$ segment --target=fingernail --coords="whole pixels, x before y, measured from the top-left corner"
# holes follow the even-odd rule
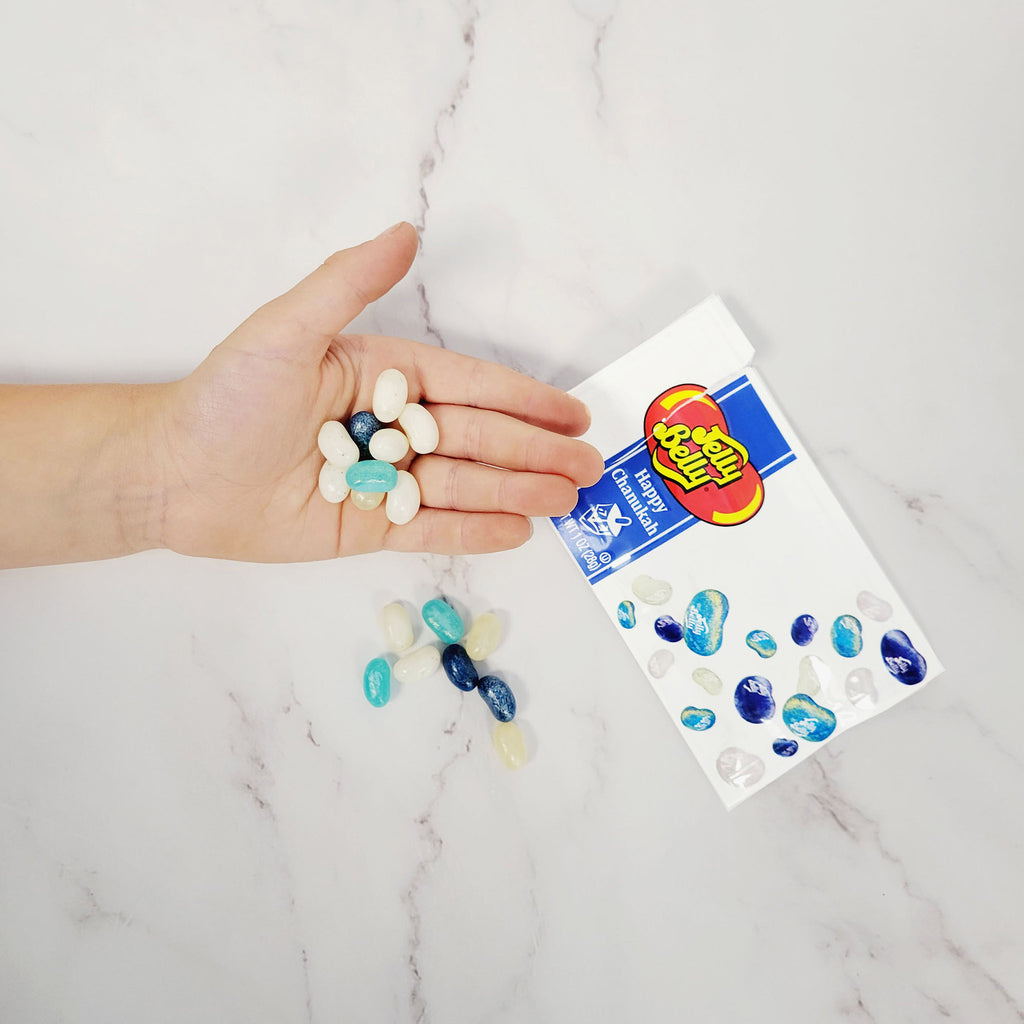
[[[530,529],[529,538],[527,539],[532,539],[534,532],[534,524],[532,519],[528,519]]]
[[[406,222],[404,221],[399,221],[373,239],[375,240],[389,236],[393,234],[401,228]]]

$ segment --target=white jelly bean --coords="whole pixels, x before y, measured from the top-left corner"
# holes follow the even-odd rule
[[[385,492],[366,492],[351,490],[350,501],[359,509],[365,511],[369,511],[378,507],[385,498]]]
[[[499,644],[501,639],[501,625],[498,616],[491,612],[487,612],[480,615],[473,623],[463,642],[464,649],[474,661],[484,660],[492,654]]]
[[[413,645],[414,636],[411,618],[403,605],[397,601],[384,606],[380,614],[380,621],[386,644],[389,649],[396,653],[401,653],[409,649]]]
[[[828,690],[832,677],[830,669],[822,659],[812,655],[802,657],[799,663],[797,688],[799,692],[812,696],[823,690]]]
[[[867,668],[858,668],[851,671],[846,678],[845,687],[846,696],[855,707],[869,709],[875,707],[878,700],[878,694],[874,682],[872,672]]]
[[[405,406],[398,419],[400,425],[408,437],[411,448],[419,454],[426,454],[432,452],[437,448],[439,441],[439,433],[437,424],[431,413],[422,405],[410,403]]]
[[[383,424],[393,422],[403,410],[408,400],[408,384],[405,375],[397,369],[386,369],[380,373],[375,384],[372,400],[372,412]]]
[[[632,588],[633,594],[644,603],[652,605],[659,605],[667,603],[672,597],[672,587],[668,582],[654,579],[648,575],[640,575],[633,581]]]
[[[520,768],[527,760],[526,746],[521,731],[515,721],[497,723],[492,735],[493,743],[498,756],[508,768],[514,770]]]
[[[400,469],[397,474],[398,480],[396,486],[387,494],[386,505],[386,516],[394,525],[404,525],[411,521],[419,510],[421,502],[421,497],[418,483],[412,474]]]
[[[325,462],[320,470],[318,482],[319,490],[324,499],[333,504],[341,503],[349,493],[349,487],[345,479],[346,471],[344,467],[335,465],[330,462]]]
[[[651,676],[658,679],[664,677],[674,662],[674,656],[671,651],[664,649],[653,652],[648,663],[648,670]]]
[[[402,431],[392,428],[385,428],[376,432],[369,441],[369,452],[373,459],[394,463],[400,461],[409,452],[409,440]]]
[[[332,464],[346,470],[359,460],[359,450],[343,424],[337,421],[331,420],[324,423],[318,434],[318,446],[325,459]]]
[[[692,677],[693,681],[704,689],[710,694],[715,695],[721,693],[723,684],[720,678],[711,670],[703,667],[699,667],[693,670]]]
[[[436,647],[428,645],[416,650],[398,660],[393,669],[393,675],[399,682],[407,683],[425,679],[434,674],[440,666],[441,660],[439,651]]]

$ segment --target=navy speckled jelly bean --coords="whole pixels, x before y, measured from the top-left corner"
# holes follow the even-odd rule
[[[631,629],[635,627],[636,623],[635,605],[632,601],[624,600],[617,606],[617,616],[619,624],[626,629]]]
[[[442,665],[449,680],[459,689],[468,692],[476,687],[479,677],[477,670],[464,647],[458,644],[449,644],[442,653]]]
[[[681,641],[684,636],[684,628],[674,617],[665,615],[657,618],[654,624],[654,628],[657,635],[663,640],[670,643],[676,643]]]
[[[814,616],[809,614],[804,614],[797,617],[794,621],[791,628],[791,637],[794,643],[800,646],[807,646],[814,638],[818,630],[818,623]]]
[[[477,687],[479,693],[496,719],[500,722],[510,722],[516,715],[516,702],[512,691],[504,680],[492,675],[487,675],[480,678]]]
[[[766,721],[774,715],[776,708],[770,681],[764,677],[755,675],[746,677],[737,685],[734,695],[734,703],[742,719],[755,724]]]
[[[798,744],[795,740],[784,738],[780,738],[773,741],[772,746],[773,752],[781,757],[791,757],[798,751]]]
[[[371,437],[384,426],[370,411],[360,411],[353,415],[348,424],[348,433],[356,444],[359,450],[361,458],[366,459],[370,457],[368,448]]]
[[[882,638],[880,646],[882,657],[890,674],[900,682],[906,685],[915,685],[923,680],[927,672],[927,661],[914,647],[906,633],[900,630],[890,630]]]

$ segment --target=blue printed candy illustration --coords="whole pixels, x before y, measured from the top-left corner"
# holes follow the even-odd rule
[[[818,622],[812,614],[802,614],[795,619],[791,627],[791,639],[799,646],[806,646],[811,643],[818,630]]]
[[[724,594],[714,589],[706,589],[697,593],[688,604],[684,620],[684,638],[687,646],[693,653],[703,656],[713,655],[720,649],[723,639],[723,627],[729,612],[729,602]]]
[[[734,693],[734,702],[738,712],[743,719],[754,724],[764,722],[774,715],[776,708],[770,681],[763,676],[754,675],[744,678],[737,686]]]
[[[900,630],[890,630],[882,638],[880,646],[882,658],[890,674],[900,682],[906,685],[915,685],[924,679],[927,672],[927,661],[914,647],[906,633]]]
[[[710,709],[688,706],[682,710],[680,718],[681,722],[685,727],[695,731],[704,731],[711,728],[715,724],[716,718],[714,711]]]
[[[796,735],[811,742],[820,742],[830,737],[836,728],[837,720],[835,714],[829,709],[818,704],[808,695],[799,693],[790,697],[783,706],[782,716],[784,724]]]
[[[855,616],[847,614],[837,617],[832,626],[831,632],[832,646],[840,656],[847,658],[856,657],[862,649],[863,645],[861,623]]]

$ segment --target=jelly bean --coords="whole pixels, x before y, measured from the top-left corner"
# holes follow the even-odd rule
[[[464,644],[467,652],[473,660],[478,661],[488,658],[499,645],[501,638],[501,625],[498,616],[493,613],[487,612],[477,617],[466,636]]]
[[[785,738],[779,738],[773,741],[772,746],[773,752],[782,757],[792,757],[797,751],[799,746],[796,740]]]
[[[504,680],[492,675],[485,675],[478,680],[477,689],[490,711],[499,722],[509,722],[516,716],[516,702],[512,691]]]
[[[413,645],[414,637],[412,621],[404,605],[398,602],[392,602],[382,609],[380,615],[380,622],[387,647],[395,653],[401,653],[409,649]]]
[[[782,718],[785,724],[794,734],[811,742],[820,742],[828,738],[834,732],[837,722],[835,714],[830,710],[817,704],[809,695],[799,693],[790,697],[783,706]]]
[[[439,433],[436,421],[430,412],[422,405],[411,403],[405,406],[398,418],[399,423],[408,437],[411,449],[418,454],[427,454],[433,452],[439,444]]]
[[[900,682],[906,685],[915,685],[923,680],[927,672],[927,661],[914,647],[906,633],[900,630],[890,630],[881,638],[881,654],[889,673]]]
[[[674,655],[669,650],[661,649],[653,653],[650,658],[648,664],[648,671],[653,678],[663,678],[671,667],[674,662]]]
[[[318,479],[318,486],[320,493],[325,500],[333,504],[341,503],[349,493],[349,487],[346,481],[346,469],[326,461],[321,468]]]
[[[398,462],[405,457],[409,450],[409,444],[408,439],[402,431],[391,428],[385,428],[376,432],[369,441],[369,453],[372,459],[394,463]]]
[[[387,661],[382,658],[375,658],[368,663],[364,672],[363,683],[364,696],[373,707],[382,707],[388,703],[391,695],[391,670]]]
[[[449,680],[458,688],[466,692],[470,691],[476,687],[479,677],[478,673],[470,657],[463,646],[457,644],[449,644],[442,653],[442,665]]]
[[[694,731],[705,731],[709,729],[715,724],[716,718],[713,710],[688,706],[681,711],[680,720],[683,726]]]
[[[676,643],[681,641],[684,636],[684,628],[676,619],[671,616],[662,616],[657,618],[654,624],[654,628],[657,635],[663,640],[670,643]]]
[[[721,693],[723,684],[720,679],[712,670],[700,667],[694,670],[692,674],[692,678],[695,683],[705,689],[709,694],[714,695]]]
[[[620,625],[626,629],[631,629],[635,627],[636,623],[635,606],[633,602],[624,599],[617,607],[617,617]]]
[[[503,763],[510,769],[515,770],[523,766],[527,759],[526,745],[521,731],[515,722],[499,722],[495,727],[492,735],[492,739],[495,749]]]
[[[856,657],[860,652],[863,645],[860,620],[851,615],[841,615],[833,623],[831,633],[832,644],[837,653],[846,658]]]
[[[447,644],[459,643],[464,634],[464,626],[461,617],[447,602],[441,599],[432,599],[423,605],[421,614],[428,627],[442,640]]]
[[[637,598],[647,604],[654,605],[666,604],[671,598],[673,593],[671,585],[664,581],[654,579],[647,575],[639,575],[632,584],[632,591]]]
[[[408,399],[408,383],[404,374],[396,369],[386,369],[379,374],[375,384],[371,405],[375,417],[382,423],[389,423],[396,420],[405,407]]]
[[[685,616],[685,638],[687,646],[693,653],[703,656],[714,655],[722,645],[724,624],[729,612],[729,604],[725,595],[717,590],[705,589],[696,594],[688,605]]]
[[[428,645],[407,654],[397,661],[393,669],[393,676],[403,683],[413,682],[427,678],[434,674],[440,666],[440,654],[436,647]]]
[[[770,681],[764,677],[755,675],[744,678],[737,686],[734,693],[734,703],[741,717],[746,721],[756,724],[766,721],[774,715],[776,708]]]
[[[738,788],[747,788],[759,782],[765,773],[765,765],[761,758],[755,755],[736,747],[730,747],[723,750],[719,755],[716,762],[716,768],[719,775],[726,783]]]
[[[352,490],[350,494],[350,501],[359,509],[365,511],[369,511],[378,507],[385,498],[384,492],[365,492],[356,490]]]
[[[802,614],[795,619],[791,627],[791,638],[798,646],[806,646],[811,643],[819,628],[818,623],[814,616],[809,614]]]
[[[802,658],[799,663],[797,684],[800,692],[812,695],[819,693],[823,689],[827,689],[832,677],[831,671],[823,660],[813,655],[809,655]]]
[[[376,460],[358,462],[348,468],[346,475],[346,480],[350,488],[354,490],[374,492],[386,492],[392,490],[397,484],[397,471],[392,464]]]
[[[883,622],[891,617],[893,610],[892,605],[869,591],[861,591],[857,597],[857,607],[867,617],[875,621]]]
[[[369,458],[369,442],[374,434],[383,428],[383,424],[369,411],[361,411],[354,414],[350,419],[348,425],[348,431],[352,439],[356,444],[362,458]]]
[[[875,686],[872,672],[866,668],[858,668],[851,671],[848,675],[845,682],[845,693],[850,702],[857,707],[869,709],[876,706],[878,698],[877,690]]]
[[[321,426],[318,436],[318,446],[325,460],[345,470],[359,460],[359,448],[342,423],[330,419]]]
[[[777,645],[773,637],[767,632],[763,630],[754,630],[746,635],[746,644],[756,653],[762,658],[766,659],[774,656],[777,651]]]
[[[389,521],[396,525],[404,525],[410,522],[420,509],[421,501],[420,489],[416,478],[406,470],[398,470],[396,484],[387,495],[386,502],[386,514]]]

